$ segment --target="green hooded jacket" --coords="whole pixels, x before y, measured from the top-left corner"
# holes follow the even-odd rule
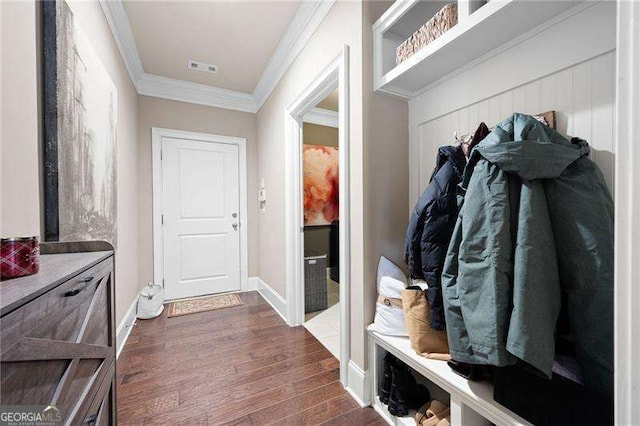
[[[446,322],[452,357],[458,361],[499,366],[510,365],[521,359],[551,378],[555,349],[555,333],[563,292],[567,302],[567,312],[577,356],[585,385],[612,398],[613,392],[613,201],[600,170],[588,157],[589,149],[587,142],[577,139],[569,140],[530,116],[515,114],[499,124],[473,151],[460,187],[464,197],[445,261],[442,280]]]

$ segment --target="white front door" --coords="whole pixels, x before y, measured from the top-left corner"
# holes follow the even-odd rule
[[[164,291],[167,299],[192,297],[216,293],[240,290],[239,154],[237,145],[176,138],[162,137],[162,186]]]

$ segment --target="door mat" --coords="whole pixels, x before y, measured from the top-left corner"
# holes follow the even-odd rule
[[[168,317],[173,317],[226,308],[243,305],[244,304],[237,293],[219,295],[183,300],[170,303],[168,311]]]

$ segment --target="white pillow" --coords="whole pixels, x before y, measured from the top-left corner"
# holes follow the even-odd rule
[[[383,256],[381,256],[378,266],[377,273],[377,285],[378,295],[386,298],[401,299],[401,291],[406,288],[407,282],[407,278],[401,269],[396,265]],[[405,321],[405,316],[402,307],[392,305],[390,306],[377,302],[373,328],[376,331],[382,334],[396,336],[408,336]]]

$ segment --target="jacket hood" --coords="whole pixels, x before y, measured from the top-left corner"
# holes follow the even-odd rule
[[[478,144],[471,154],[470,164],[474,164],[482,157],[498,166],[504,171],[514,173],[524,180],[555,178],[559,176],[569,165],[582,156],[588,155],[589,147],[586,141],[575,138],[570,141],[558,132],[541,123],[532,116],[516,113],[510,117],[498,124],[489,135]],[[472,167],[467,167],[467,171],[466,182],[472,171]]]
[[[439,170],[447,161],[451,164],[459,178],[461,178],[463,174],[466,164],[466,158],[463,151],[461,147],[457,146],[443,146],[438,149],[438,154],[436,170]]]

